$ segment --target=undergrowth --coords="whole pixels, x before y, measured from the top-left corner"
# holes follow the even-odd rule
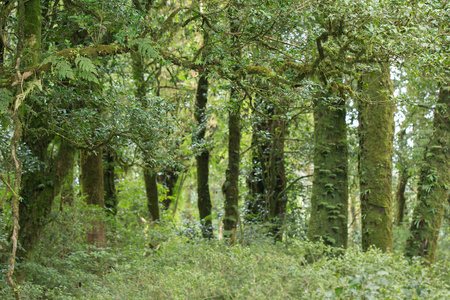
[[[17,263],[16,279],[19,283],[22,299],[331,299],[450,299],[450,264],[444,250],[440,249],[443,259],[429,269],[418,260],[407,261],[399,250],[391,254],[384,254],[374,249],[365,253],[357,248],[351,248],[343,253],[320,244],[315,244],[296,238],[291,238],[282,243],[273,243],[272,239],[261,233],[258,237],[259,228],[247,226],[244,230],[246,234],[238,240],[239,244],[231,246],[217,240],[205,241],[198,238],[192,225],[186,224],[179,228],[169,223],[153,228],[139,222],[133,209],[122,211],[114,220],[103,220],[109,223],[108,242],[107,247],[100,249],[93,248],[83,243],[88,215],[93,215],[89,208],[81,205],[57,214],[47,227],[41,242],[28,261]],[[2,275],[0,283],[0,299],[13,299],[10,288]],[[7,265],[3,263],[1,271],[5,274]],[[449,244],[443,240],[444,246]]]

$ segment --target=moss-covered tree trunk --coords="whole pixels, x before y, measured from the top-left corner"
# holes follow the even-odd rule
[[[157,182],[157,173],[152,170],[144,170],[144,178],[146,191],[147,201],[147,205],[149,213],[149,217],[151,222],[156,222],[160,220],[159,202]]]
[[[24,49],[21,66],[23,67],[28,66],[33,66],[37,65],[39,61],[39,57],[41,49],[41,30],[42,24],[41,7],[40,0],[31,0],[25,1],[24,8],[25,18],[23,26],[24,31]]]
[[[230,243],[234,243],[236,238],[236,230],[239,218],[238,206],[239,196],[239,175],[240,153],[241,126],[240,125],[240,105],[237,100],[238,94],[234,88],[231,93],[231,106],[229,110],[228,131],[229,135],[228,140],[228,165],[225,176],[226,176],[222,189],[225,197],[225,201],[224,205],[225,215],[223,220],[224,236],[229,239]]]
[[[233,86],[230,95],[230,100],[228,112],[228,164],[225,176],[225,181],[222,187],[222,190],[225,197],[224,206],[225,213],[223,220],[224,238],[225,236],[232,245],[236,240],[236,230],[239,218],[238,204],[239,200],[240,146],[241,135],[240,114],[241,104],[239,100],[240,96],[238,90]],[[228,10],[228,15],[230,22],[230,30],[232,33],[239,32],[240,19],[235,16],[235,8],[231,6]],[[239,42],[237,36],[232,36],[232,56],[237,62],[241,55]]]
[[[195,155],[197,166],[197,182],[198,206],[201,224],[202,236],[205,238],[213,238],[212,218],[211,214],[212,208],[209,187],[209,151],[205,141],[205,136],[207,124],[207,117],[206,110],[208,86],[207,74],[202,74],[199,79],[196,96],[195,117],[197,124],[197,129],[194,135],[193,140],[194,145],[197,149]]]
[[[359,159],[360,192],[362,227],[362,247],[365,252],[372,245],[384,251],[391,251],[393,244],[392,217],[392,165],[394,126],[394,103],[390,98],[392,93],[389,66],[381,65],[381,70],[363,74],[360,81],[361,97],[359,101],[359,127],[358,131],[360,148]]]
[[[81,150],[81,172],[80,181],[83,197],[84,195],[86,204],[98,206],[103,209],[105,205],[104,200],[103,166],[102,149],[100,148],[94,152],[90,152],[86,150]],[[91,226],[86,234],[86,242],[103,248],[106,244],[106,240],[105,225],[100,216],[99,215],[99,220],[95,220],[89,225]]]
[[[332,93],[326,93],[315,102],[314,115],[314,163],[313,184],[311,202],[311,213],[309,221],[308,234],[309,239],[315,241],[322,239],[325,244],[335,247],[347,248],[348,232],[348,156],[346,116],[345,102],[341,99],[333,96]]]
[[[118,200],[115,183],[115,168],[116,162],[115,164],[114,156],[112,150],[108,149],[108,150],[104,151],[103,156],[104,161],[103,168],[104,166],[103,174],[103,178],[105,197],[105,207],[107,211],[110,215],[115,216],[117,212]]]
[[[21,234],[19,240],[24,251],[27,252],[31,251],[38,241],[42,229],[51,211],[52,204],[54,199],[59,193],[69,171],[73,168],[75,151],[72,146],[65,142],[60,143],[56,158],[44,160],[50,164],[47,168],[31,172],[25,173],[22,179],[22,187],[21,194],[22,200],[19,207],[21,216],[20,221]],[[27,254],[23,252],[20,252],[20,256]]]
[[[434,263],[440,229],[445,209],[445,205],[449,198],[450,178],[450,100],[450,85],[440,88],[439,98],[434,112],[433,131],[431,139],[425,153],[421,168],[418,190],[418,204],[414,209],[412,222],[410,230],[412,235],[408,240],[405,254],[409,257],[420,256],[426,259],[429,264]]]
[[[284,162],[284,148],[285,126],[283,118],[281,116],[281,111],[275,108],[275,112],[272,118],[270,129],[272,138],[267,170],[268,170],[267,178],[269,190],[267,190],[266,199],[269,210],[269,217],[271,224],[271,231],[275,239],[279,241],[282,239],[281,228],[283,221],[283,217],[286,211],[287,202],[286,189],[286,174]]]

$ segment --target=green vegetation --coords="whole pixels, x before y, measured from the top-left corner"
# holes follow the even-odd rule
[[[0,0],[0,219],[0,297],[20,299],[286,299],[449,299],[449,286],[450,92],[449,1],[343,0],[324,1],[202,0],[56,0]]]

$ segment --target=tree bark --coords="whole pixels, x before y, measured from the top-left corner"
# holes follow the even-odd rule
[[[434,263],[440,229],[445,209],[445,205],[449,198],[450,174],[450,123],[449,119],[450,113],[450,94],[449,85],[440,88],[439,98],[434,113],[433,125],[434,129],[429,145],[426,150],[422,163],[418,188],[418,205],[414,208],[412,224],[410,228],[411,236],[408,240],[405,253],[408,257],[421,256],[430,264]]]
[[[313,241],[317,241],[322,239],[325,244],[330,246],[346,248],[348,239],[348,149],[347,142],[346,113],[345,104],[343,100],[334,96],[330,91],[320,97],[316,102],[314,110],[314,121],[315,125],[314,134],[314,165],[313,184],[311,200],[311,213],[309,221],[308,234],[308,238]]]
[[[208,83],[207,74],[201,74],[198,84],[196,98],[195,117],[197,124],[197,130],[193,137],[194,147],[197,147],[195,155],[197,166],[197,182],[198,206],[201,224],[202,236],[209,239],[213,238],[212,217],[211,213],[212,209],[209,187],[209,151],[207,145],[205,145],[205,138],[207,123],[206,107],[207,101]]]
[[[159,203],[157,183],[157,173],[151,170],[144,170],[144,176],[145,184],[147,199],[147,205],[149,212],[149,217],[151,222],[156,222],[160,220]]]
[[[231,92],[231,99],[232,107],[229,108],[229,113],[228,128],[229,132],[228,147],[228,166],[226,172],[226,178],[222,188],[225,198],[224,208],[225,210],[225,214],[223,222],[224,236],[229,239],[230,243],[235,243],[236,239],[235,235],[238,221],[239,219],[238,205],[239,197],[239,175],[240,153],[240,141],[241,137],[240,116],[240,104],[236,102],[236,97],[239,97],[237,91],[233,88]]]
[[[359,100],[359,127],[358,131],[360,148],[359,161],[360,190],[362,225],[362,247],[365,252],[371,245],[384,251],[392,251],[393,242],[392,219],[392,166],[394,119],[394,105],[390,98],[392,88],[388,66],[382,64],[381,70],[363,74],[360,82],[360,86],[363,99]]]
[[[82,192],[85,198],[86,204],[98,206],[103,209],[105,205],[104,200],[103,166],[102,152],[101,148],[94,152],[90,152],[86,150],[81,150],[81,173],[80,180]],[[86,242],[100,247],[106,246],[106,240],[105,225],[102,220],[97,220],[90,224],[92,226],[86,234]]]
[[[232,86],[230,96],[230,103],[228,115],[228,128],[229,132],[228,143],[228,164],[225,176],[225,181],[222,187],[222,190],[225,197],[224,207],[225,213],[223,221],[224,236],[228,239],[229,243],[234,244],[236,241],[236,230],[239,219],[238,203],[239,201],[239,175],[241,130],[240,119],[240,104],[239,100],[240,96],[236,88]],[[239,32],[239,20],[235,15],[235,8],[231,6],[228,10],[228,15],[230,22],[230,30],[232,33]],[[239,42],[237,36],[233,36],[232,41],[233,52],[232,56],[237,60],[241,56]]]
[[[114,156],[112,150],[107,150],[103,152],[104,160],[104,164],[103,177],[105,197],[105,207],[107,211],[111,216],[115,216],[117,213],[118,200],[115,183],[115,163]]]
[[[52,160],[45,160],[45,162],[50,164],[50,168],[44,170],[40,170],[32,172],[28,172],[23,175],[21,194],[22,200],[19,207],[21,216],[20,221],[21,233],[19,240],[24,251],[19,252],[19,256],[23,256],[30,252],[39,240],[40,233],[46,222],[46,220],[51,211],[52,204],[54,199],[59,193],[63,183],[67,175],[73,166],[74,162],[74,155],[75,151],[72,146],[65,142],[61,142],[58,152],[57,157]]]

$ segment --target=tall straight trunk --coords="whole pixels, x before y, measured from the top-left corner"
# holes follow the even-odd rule
[[[236,102],[236,97],[239,97],[237,91],[233,88],[231,92],[231,101],[233,106],[229,108],[229,113],[228,128],[229,132],[228,147],[228,166],[226,172],[226,178],[222,188],[225,198],[224,208],[225,210],[225,214],[223,222],[224,235],[229,239],[230,243],[234,243],[236,238],[235,234],[239,217],[238,207],[239,195],[239,175],[240,153],[240,141],[241,137],[240,118],[240,104]]]
[[[359,161],[360,190],[362,225],[362,247],[365,252],[372,245],[384,251],[391,251],[393,244],[392,215],[392,166],[394,122],[394,104],[390,99],[392,88],[388,66],[382,65],[381,70],[363,74],[360,82],[363,99],[359,101],[359,142],[360,146]]]
[[[104,200],[103,166],[102,152],[101,148],[94,152],[90,152],[86,150],[81,150],[81,172],[80,181],[82,192],[85,198],[86,204],[98,206],[103,209],[105,205]],[[105,225],[102,220],[96,220],[91,223],[91,227],[86,234],[86,242],[89,244],[93,244],[103,248],[106,244]]]
[[[197,182],[198,206],[201,224],[202,236],[209,239],[213,237],[212,218],[211,214],[212,208],[209,187],[209,151],[205,143],[205,136],[207,124],[206,106],[207,102],[208,82],[206,74],[201,74],[198,84],[196,98],[195,117],[198,127],[193,139],[194,145],[198,148],[195,155],[197,166]]]
[[[313,182],[311,202],[311,213],[309,221],[308,234],[309,239],[315,241],[322,239],[325,244],[335,247],[339,247],[346,248],[348,240],[348,148],[347,141],[346,112],[344,100],[334,97],[330,91],[318,99],[315,105],[314,112],[314,165]]]
[[[241,128],[240,121],[240,97],[239,93],[235,87],[232,87],[230,95],[230,99],[228,125],[228,164],[225,176],[225,181],[222,187],[222,190],[225,197],[224,206],[225,213],[223,221],[224,235],[232,245],[236,240],[236,230],[239,219],[238,203],[239,201],[239,175]],[[235,8],[231,6],[228,10],[228,15],[230,22],[230,30],[232,33],[239,32],[239,27],[240,21],[235,15]],[[239,42],[237,36],[232,37],[233,57],[238,61],[241,55]]]
[[[267,199],[269,211],[269,216],[271,224],[271,231],[275,239],[276,240],[281,241],[282,237],[281,232],[281,228],[287,204],[286,189],[286,174],[284,162],[284,146],[285,126],[283,118],[280,117],[280,110],[275,109],[276,112],[272,118],[270,127],[272,136],[270,152],[267,171],[268,170],[267,178],[268,184]]]
[[[394,221],[394,225],[399,226],[403,223],[404,217],[406,210],[406,198],[405,194],[407,183],[409,178],[407,174],[405,174],[404,170],[401,170],[398,181],[397,188],[395,196],[395,202]]]
[[[144,168],[143,173],[145,185],[147,200],[147,205],[149,212],[149,217],[152,223],[160,220],[159,203],[157,184],[157,174],[154,169],[149,170]],[[144,99],[147,93],[148,87],[147,83],[144,76],[144,62],[139,54],[135,53],[132,54],[133,64],[133,76],[135,83],[136,89],[135,94],[138,100],[144,105]],[[156,95],[159,96],[159,89],[158,87]],[[144,163],[145,161],[149,166],[148,161],[144,158]]]
[[[261,122],[256,122],[253,124],[252,143],[251,141],[252,153],[250,167],[250,172],[247,181],[249,192],[246,203],[245,219],[250,222],[261,222],[264,220],[265,212],[265,206],[264,202],[266,189],[265,186],[264,174],[265,166],[264,158],[261,154],[267,152],[265,151],[269,145],[266,141],[261,141],[261,134],[263,131]]]
[[[105,197],[105,207],[107,211],[110,215],[115,216],[117,212],[118,200],[115,183],[115,163],[114,156],[112,150],[106,150],[103,154],[104,164],[103,177]]]
[[[450,86],[448,85],[440,89],[439,97],[434,114],[433,129],[433,133],[422,162],[418,190],[418,204],[415,208],[413,214],[413,218],[410,230],[412,235],[408,240],[405,254],[409,257],[420,256],[426,259],[429,265],[434,262],[440,229],[445,209],[445,205],[449,198],[450,174],[450,122],[449,118],[450,114]]]
[[[399,176],[395,195],[394,212],[394,225],[399,226],[403,221],[406,210],[406,199],[405,192],[409,177],[408,174],[408,167],[403,156],[403,153],[406,147],[406,129],[402,129],[399,134],[398,139],[399,146],[398,153]]]
[[[159,203],[157,183],[157,173],[151,170],[144,170],[144,177],[147,199],[147,205],[149,213],[149,217],[151,222],[156,222],[160,220]]]

